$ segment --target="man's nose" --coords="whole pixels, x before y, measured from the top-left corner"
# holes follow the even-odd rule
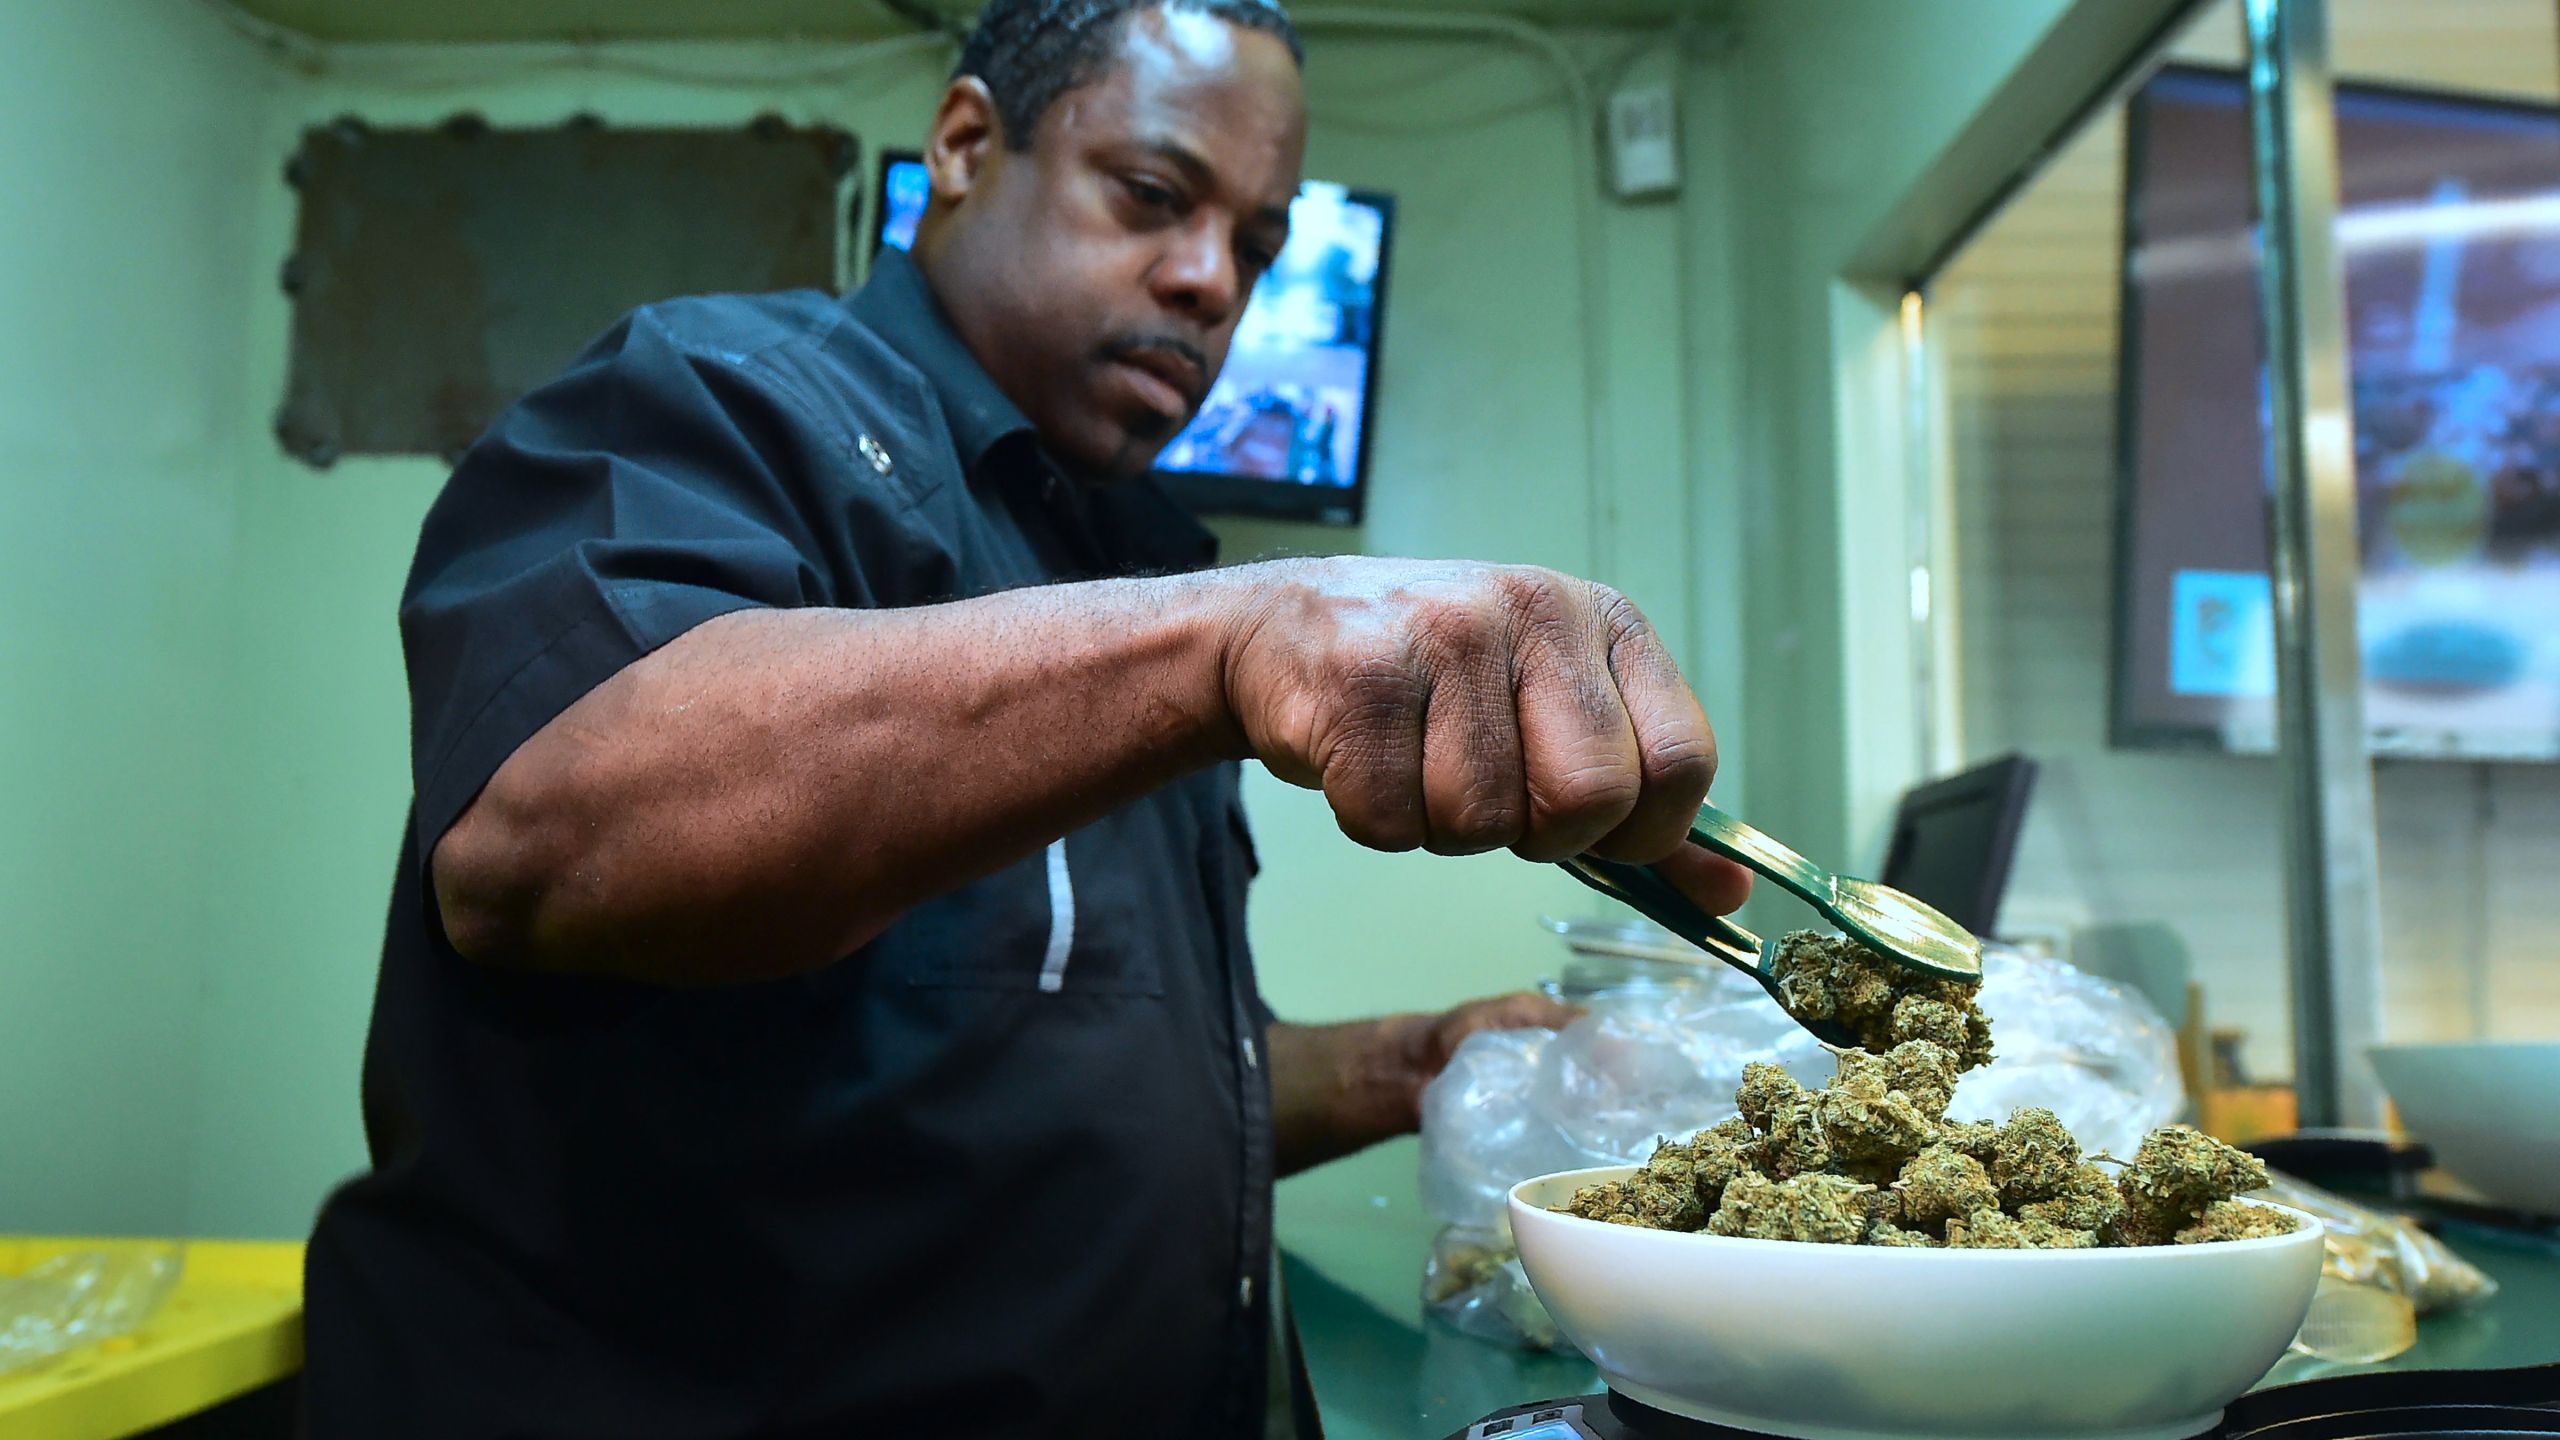
[[[1227,227],[1203,216],[1177,235],[1155,271],[1154,286],[1161,302],[1197,320],[1204,327],[1215,328],[1232,315],[1242,296],[1241,276]]]

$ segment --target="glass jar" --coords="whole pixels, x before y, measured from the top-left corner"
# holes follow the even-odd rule
[[[1715,986],[1729,973],[1705,955],[1655,923],[1639,918],[1600,920],[1540,917],[1540,925],[1565,940],[1570,955],[1558,974],[1540,981],[1538,988],[1549,997],[1568,1004],[1586,1004],[1594,995]]]

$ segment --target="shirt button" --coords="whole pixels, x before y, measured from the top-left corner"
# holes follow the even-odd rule
[[[858,448],[863,457],[871,464],[877,474],[884,478],[891,474],[895,465],[885,448],[870,435],[864,434],[859,437]]]
[[[1246,1066],[1250,1069],[1258,1068],[1258,1051],[1252,1037],[1248,1036],[1242,1039],[1241,1046],[1242,1053]]]
[[[1249,1275],[1241,1279],[1239,1287],[1239,1303],[1243,1306],[1248,1308],[1252,1305],[1255,1288],[1254,1279]]]

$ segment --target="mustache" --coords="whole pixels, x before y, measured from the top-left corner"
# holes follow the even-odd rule
[[[1146,368],[1162,372],[1161,360],[1168,357],[1178,361],[1188,372],[1187,377],[1164,376],[1169,381],[1175,383],[1195,409],[1204,400],[1211,378],[1211,366],[1207,356],[1199,347],[1178,336],[1167,334],[1140,334],[1113,338],[1097,348],[1096,357],[1103,362],[1140,362],[1151,357],[1159,362]]]

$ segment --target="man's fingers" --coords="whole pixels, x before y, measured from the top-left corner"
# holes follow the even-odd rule
[[[1422,781],[1423,727],[1431,687],[1428,678],[1406,663],[1377,662],[1360,668],[1348,678],[1343,706],[1326,740],[1320,761],[1323,789],[1344,833],[1356,842],[1382,851],[1407,851],[1420,847],[1428,836]]]
[[[1676,667],[1636,607],[1611,590],[1537,568],[1346,559],[1288,564],[1259,579],[1264,592],[1223,643],[1222,695],[1246,747],[1290,783],[1321,785],[1346,835],[1372,848],[1467,853],[1506,847],[1533,861],[1556,861],[1587,852],[1638,864],[1658,859],[1680,845],[1715,772],[1715,738]]]
[[[1737,863],[1692,844],[1684,844],[1649,867],[1708,914],[1727,915],[1740,908],[1752,892],[1754,877],[1752,872]]]
[[[1463,1006],[1459,1012],[1467,1018],[1466,1033],[1534,1028],[1562,1029],[1586,1013],[1581,1007],[1565,1004],[1537,991],[1521,991]]]
[[[1561,1030],[1586,1013],[1579,1007],[1563,1004],[1539,992],[1527,991],[1467,1002],[1441,1015],[1431,1027],[1428,1051],[1421,1062],[1427,1078],[1438,1074],[1468,1036],[1481,1032],[1539,1028]]]
[[[1642,770],[1636,735],[1606,664],[1607,635],[1597,615],[1552,587],[1531,599],[1520,628],[1517,706],[1529,806],[1528,823],[1515,852],[1532,861],[1555,861],[1583,853],[1622,824],[1642,796]]]
[[[1528,804],[1508,647],[1497,626],[1453,625],[1434,639],[1433,682],[1424,724],[1423,783],[1429,850],[1444,855],[1476,854],[1509,847],[1521,839],[1527,819]]]
[[[1642,780],[1641,796],[1625,820],[1590,848],[1602,858],[1648,864],[1681,847],[1709,790],[1718,763],[1714,737],[1704,713],[1655,630],[1632,603],[1610,591],[1602,591],[1602,618],[1609,631],[1608,663],[1634,733]]]

